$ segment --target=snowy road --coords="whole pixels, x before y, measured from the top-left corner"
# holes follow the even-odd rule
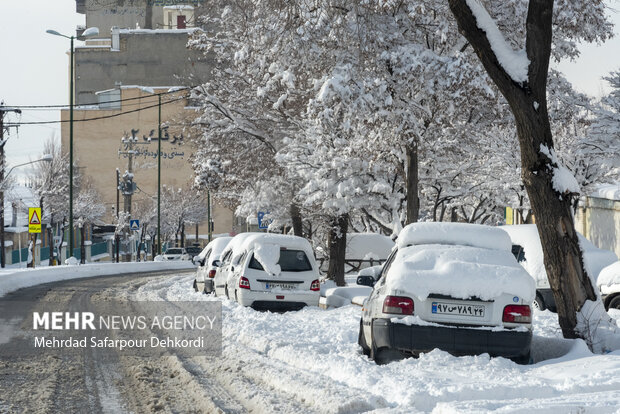
[[[487,355],[457,358],[440,351],[379,367],[360,354],[356,342],[361,308],[352,306],[326,311],[314,308],[283,314],[260,313],[225,300],[223,304],[223,352],[221,357],[183,357],[179,355],[151,359],[88,352],[73,360],[42,356],[34,359],[0,360],[0,412],[159,412],[352,413],[372,411],[379,413],[443,412],[546,412],[615,413],[620,408],[620,352],[606,355],[591,355],[581,341],[561,340],[554,313],[542,312],[535,314],[534,365],[520,366],[503,358],[490,359]],[[93,295],[116,297],[123,296],[140,300],[186,300],[209,301],[221,299],[194,293],[191,289],[192,276],[178,275],[120,278],[102,278],[56,284],[51,290],[36,288],[24,289],[4,299],[20,295],[25,299],[65,301],[69,306]]]

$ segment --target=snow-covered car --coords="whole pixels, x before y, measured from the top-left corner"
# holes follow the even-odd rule
[[[172,261],[189,260],[189,256],[184,248],[168,248],[162,256],[163,261]]]
[[[227,296],[230,300],[229,289],[229,285],[234,285],[232,279],[235,275],[234,271],[236,266],[238,267],[240,262],[243,243],[247,238],[261,233],[245,232],[247,233],[240,233],[232,238],[220,255],[220,260],[217,264],[217,269],[214,278],[214,291],[216,296]]]
[[[194,245],[192,246],[187,246],[185,249],[188,255],[190,260],[191,260],[196,256],[201,253],[203,249],[201,249],[199,245]]]
[[[620,309],[620,261],[618,261],[602,269],[598,277],[597,282],[606,310],[613,309]]]
[[[192,259],[194,263],[198,265],[193,286],[196,291],[207,293],[213,292],[214,288],[214,279],[219,262],[221,252],[225,249],[232,237],[218,237],[210,242],[201,252]]]
[[[398,236],[397,245],[386,262],[372,291],[364,303],[358,341],[364,353],[380,363],[404,356],[415,355],[438,348],[455,355],[487,354],[510,358],[517,362],[528,363],[532,334],[531,304],[535,296],[534,281],[518,263],[511,252],[511,242],[506,233],[494,227],[462,223],[414,223],[405,227]]]
[[[545,268],[542,247],[537,229],[535,224],[501,226],[500,228],[508,233],[512,241],[512,250],[514,255],[520,263],[534,279],[537,291],[533,306],[538,309],[556,311],[556,304],[550,286]],[[597,248],[578,232],[579,243],[584,254],[585,267],[592,279],[596,281],[602,269],[618,260],[614,252]]]
[[[318,306],[320,293],[319,274],[318,266],[315,260],[312,247],[306,239],[295,236],[259,233],[247,236],[234,251],[231,263],[234,267],[227,279],[228,283],[225,290],[230,298],[245,306],[249,306],[258,310],[271,310],[276,311],[297,310],[307,306]]]

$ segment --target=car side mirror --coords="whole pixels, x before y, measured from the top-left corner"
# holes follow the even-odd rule
[[[216,267],[220,267],[221,265],[221,261],[219,260],[214,260],[212,263],[212,265]]]
[[[359,285],[372,287],[375,285],[375,281],[374,277],[366,275],[362,275],[357,277],[356,284]]]

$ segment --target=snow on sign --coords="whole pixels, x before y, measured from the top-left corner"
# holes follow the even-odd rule
[[[41,208],[34,207],[29,207],[29,219],[28,221],[29,225],[29,233],[41,233]]]
[[[130,229],[134,231],[138,231],[140,230],[139,221],[138,219],[132,219],[134,220],[130,220]]]
[[[272,221],[271,219],[267,220],[263,219],[265,215],[269,214],[269,211],[265,212],[259,211],[257,214],[258,224],[258,228],[261,229],[268,229],[268,228]]]

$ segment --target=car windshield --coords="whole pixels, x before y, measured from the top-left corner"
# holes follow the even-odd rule
[[[171,248],[166,251],[166,254],[182,254],[182,249],[178,248]]]
[[[189,253],[199,253],[201,252],[201,248],[199,247],[187,247],[186,250]]]
[[[277,263],[280,265],[282,271],[294,272],[311,271],[312,269],[311,265],[304,251],[296,250],[280,250],[280,257]],[[250,261],[249,268],[257,270],[264,270],[261,264],[255,259],[253,255]]]

